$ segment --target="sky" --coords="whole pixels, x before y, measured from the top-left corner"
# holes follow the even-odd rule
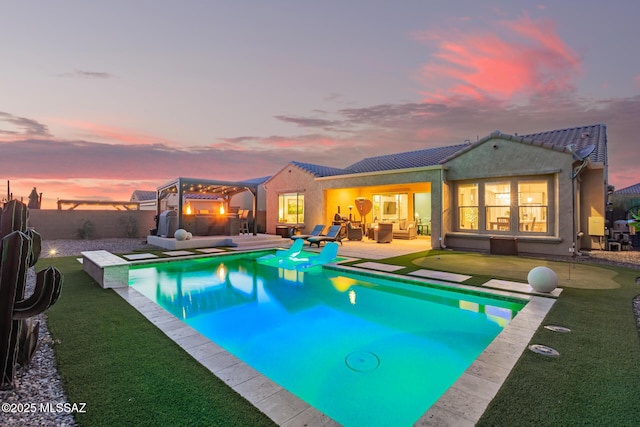
[[[0,198],[6,197],[5,181],[9,181],[13,197],[26,199],[34,186],[43,196],[43,208],[55,208],[57,199],[128,200],[134,190],[152,190],[177,177],[240,180],[273,175],[293,160],[342,168],[366,157],[476,141],[497,130],[507,134],[526,134],[602,123],[608,126],[609,183],[620,189],[640,182],[637,122],[640,117],[640,1],[598,0],[529,2],[468,0],[338,1],[277,0],[215,1],[120,0],[102,1],[4,1],[0,40]]]

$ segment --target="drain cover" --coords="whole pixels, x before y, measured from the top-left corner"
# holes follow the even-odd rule
[[[530,350],[538,354],[549,356],[556,357],[560,355],[558,351],[550,347],[542,345],[537,344],[533,344],[528,347]]]
[[[348,367],[354,371],[359,372],[370,372],[378,368],[380,360],[376,354],[371,352],[361,351],[358,351],[348,354],[345,359],[345,362]]]
[[[571,329],[562,326],[552,325],[545,325],[544,328],[555,332],[566,333],[571,332]]]

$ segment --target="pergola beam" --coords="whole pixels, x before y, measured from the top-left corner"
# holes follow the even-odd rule
[[[82,205],[95,206],[109,206],[113,207],[117,210],[120,210],[120,208],[127,210],[139,210],[140,202],[124,201],[108,201],[86,200],[76,200],[69,199],[65,200],[57,200],[57,209],[62,210],[64,205],[73,205],[66,210],[73,210],[78,207]]]

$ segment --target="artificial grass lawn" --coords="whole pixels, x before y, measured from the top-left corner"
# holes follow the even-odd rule
[[[64,273],[64,282],[60,299],[48,312],[48,323],[52,336],[59,370],[70,403],[86,402],[86,414],[75,414],[79,426],[268,426],[276,424],[192,358],[113,291],[102,289],[84,273],[75,258],[41,259],[38,269],[45,265],[54,265]]]

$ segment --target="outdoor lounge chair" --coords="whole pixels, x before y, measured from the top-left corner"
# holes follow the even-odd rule
[[[288,258],[295,257],[301,253],[304,244],[304,240],[294,240],[293,244],[289,248],[285,250],[278,250],[276,253],[276,257],[281,258]]]
[[[320,242],[338,242],[342,244],[341,240],[342,238],[340,234],[342,225],[332,225],[328,230],[326,235],[316,236],[309,237],[307,240],[311,247],[314,243],[320,247]]]
[[[281,260],[286,259],[291,259],[297,257],[301,252],[304,245],[304,240],[296,240],[288,249],[278,250],[277,249],[276,254],[270,254],[262,256],[256,259],[259,261],[267,260],[277,258]]]
[[[309,238],[309,237],[318,236],[324,231],[325,226],[322,224],[317,224],[313,229],[310,233],[311,234],[306,234],[292,235],[290,238],[293,240],[305,240]]]
[[[296,267],[298,269],[303,269],[310,268],[315,266],[320,265],[333,261],[337,257],[338,253],[338,244],[335,242],[327,242],[318,256],[309,257],[309,260],[303,264],[301,264]]]

